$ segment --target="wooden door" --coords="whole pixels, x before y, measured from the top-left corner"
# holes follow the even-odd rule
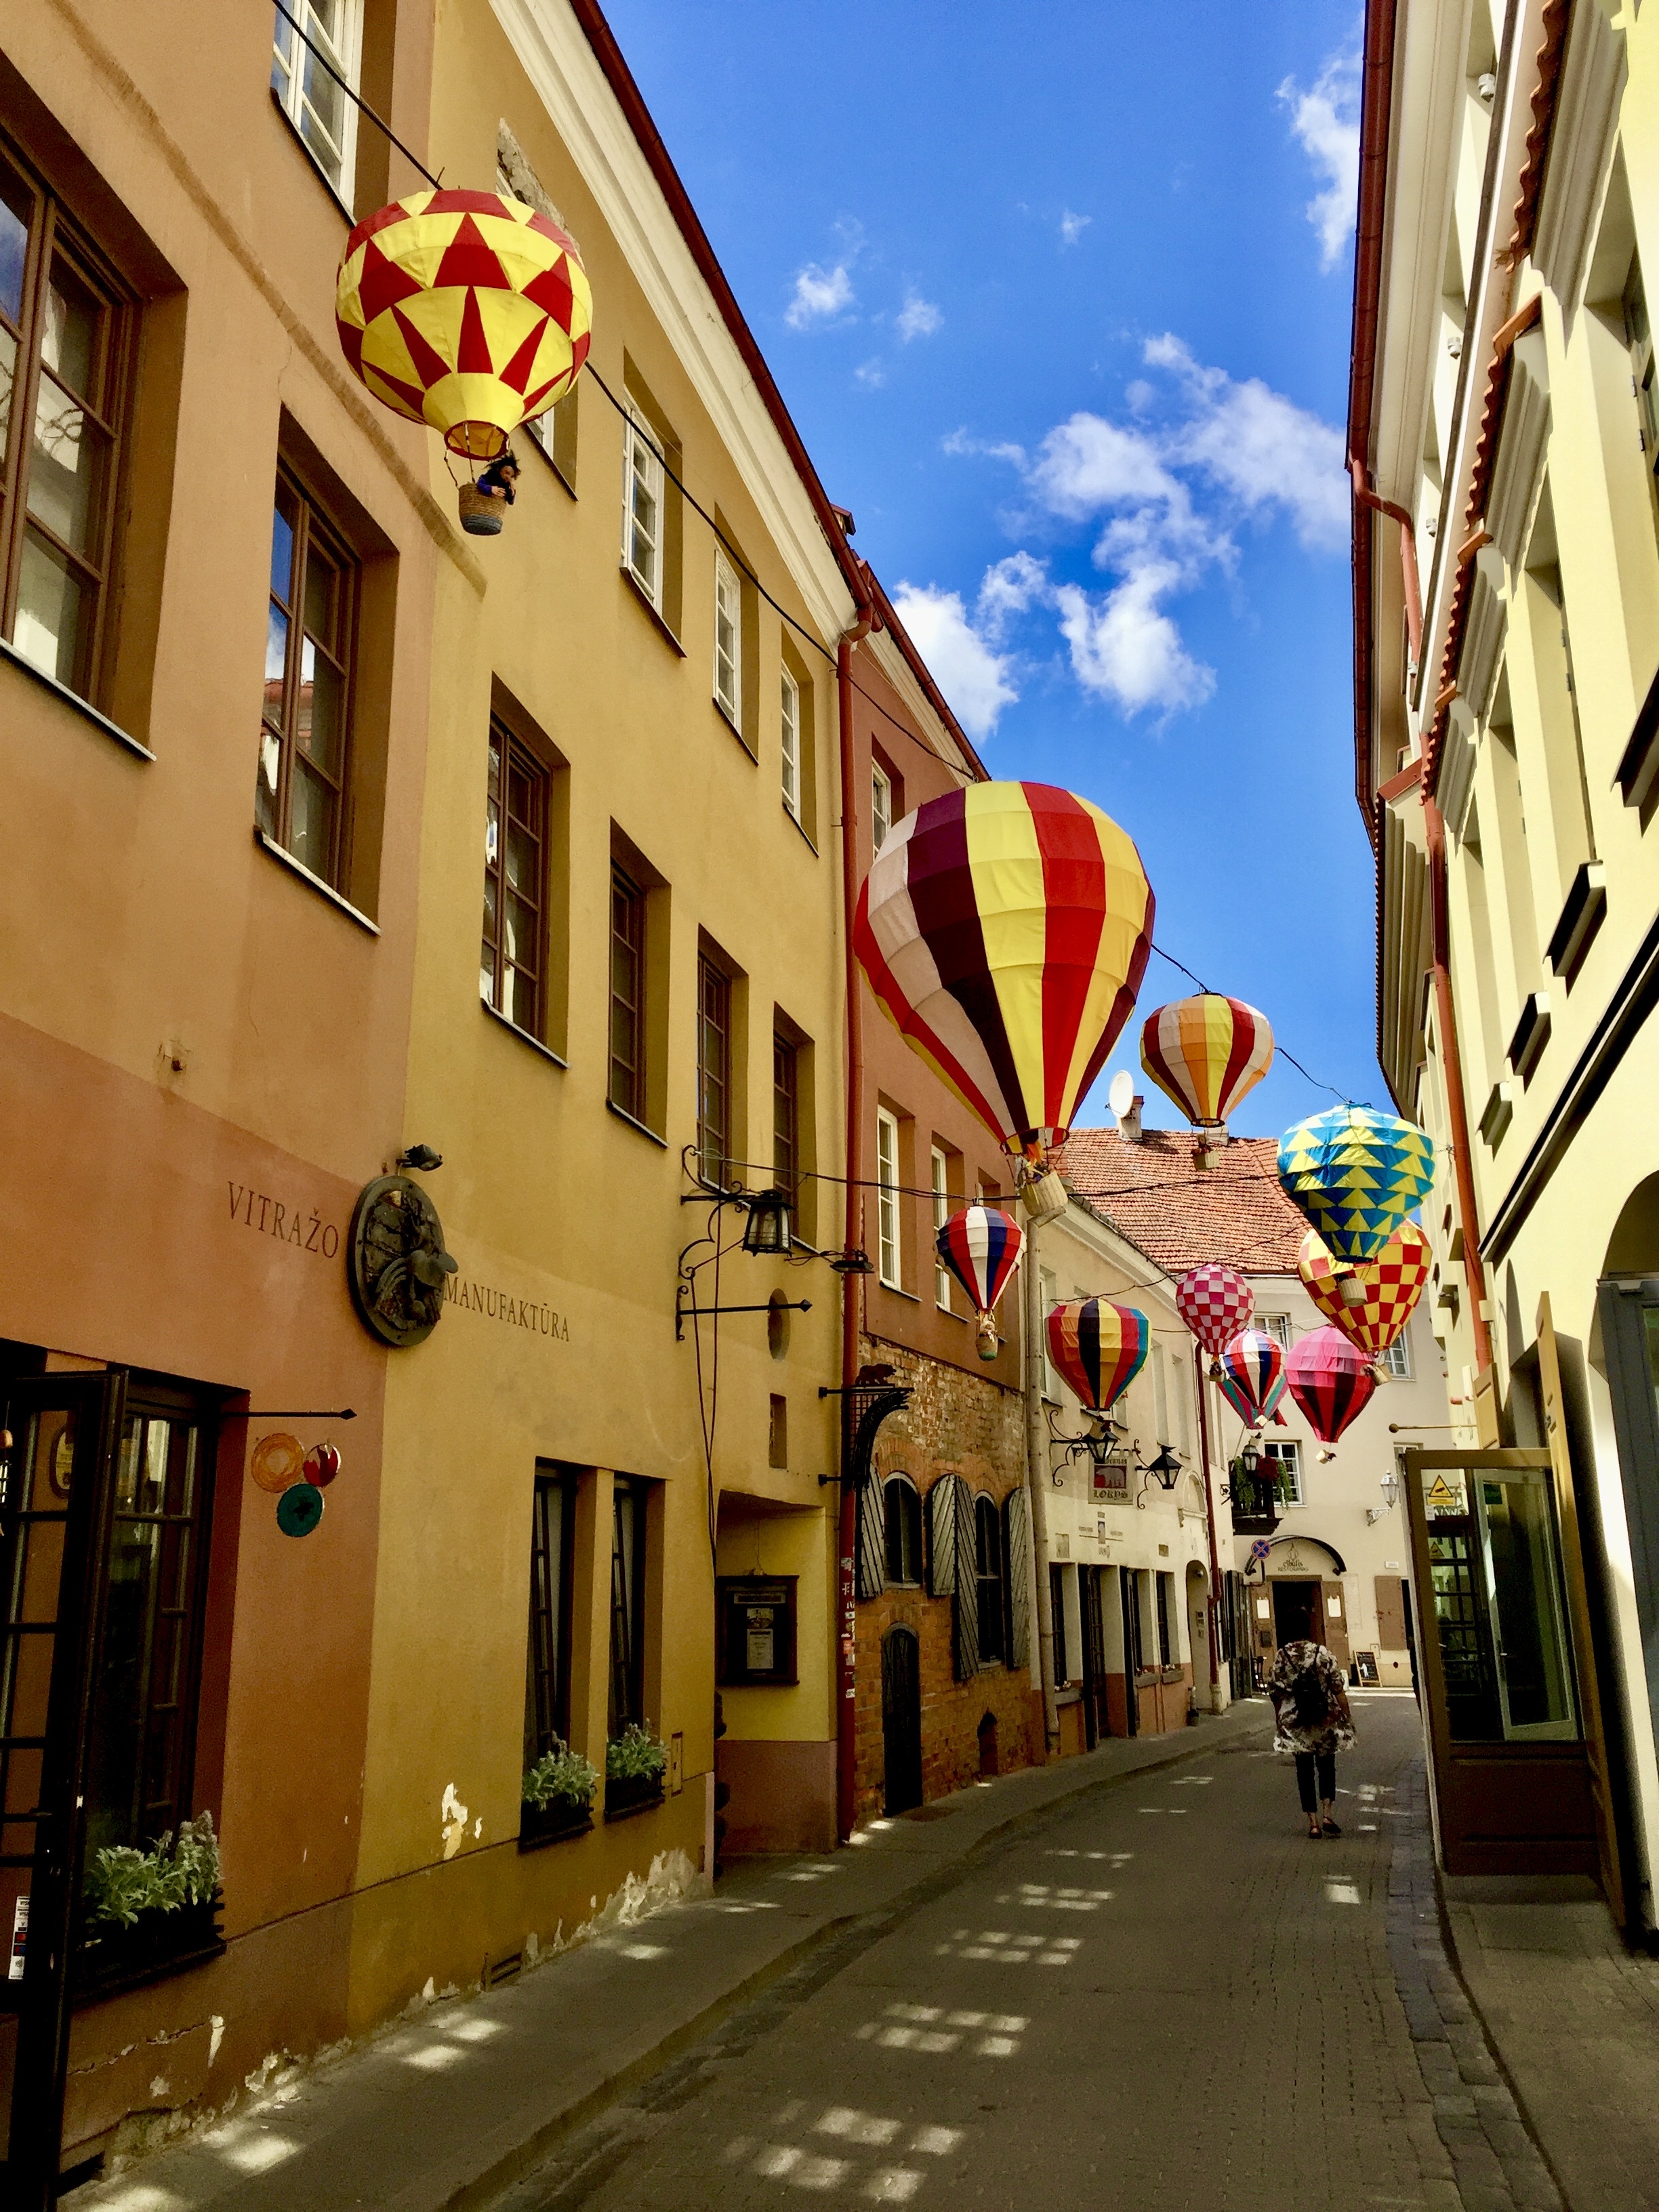
[[[1102,1577],[1108,1570],[1084,1565],[1078,1570],[1081,1616],[1084,1671],[1083,1695],[1087,1745],[1091,1748],[1110,1733],[1106,1699],[1105,1644],[1101,1593]]]
[[[1338,1664],[1346,1673],[1352,1663],[1352,1659],[1343,1586],[1340,1580],[1324,1580],[1320,1586],[1322,1619],[1322,1640]]]
[[[923,1800],[919,1644],[914,1630],[899,1626],[890,1630],[883,1644],[883,1714],[884,1758],[884,1811],[889,1816],[918,1807]]]

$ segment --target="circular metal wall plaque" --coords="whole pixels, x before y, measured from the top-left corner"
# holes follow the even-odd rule
[[[409,1177],[395,1175],[377,1178],[364,1188],[354,1209],[348,1240],[348,1277],[358,1313],[371,1333],[393,1347],[406,1348],[425,1340],[441,1316],[447,1279],[457,1265],[446,1250],[438,1212],[421,1187]]]

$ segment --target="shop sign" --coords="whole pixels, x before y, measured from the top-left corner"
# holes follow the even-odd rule
[[[355,1304],[369,1333],[395,1348],[409,1348],[424,1340],[436,1326],[446,1301],[446,1286],[456,1271],[456,1262],[445,1249],[441,1225],[434,1206],[421,1186],[407,1176],[393,1175],[375,1178],[364,1188],[355,1206],[349,1237],[348,1277]]]
[[[340,1250],[341,1237],[337,1226],[323,1219],[314,1207],[294,1206],[275,1196],[228,1179],[230,1218],[234,1223],[325,1259],[333,1259]]]

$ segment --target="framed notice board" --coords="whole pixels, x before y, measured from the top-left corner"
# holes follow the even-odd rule
[[[797,1682],[797,1577],[746,1576],[717,1577],[717,1678],[721,1686],[790,1686]]]

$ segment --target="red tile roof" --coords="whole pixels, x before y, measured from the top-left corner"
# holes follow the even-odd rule
[[[1140,1144],[1127,1142],[1116,1129],[1080,1129],[1073,1131],[1058,1164],[1065,1181],[1077,1196],[1173,1277],[1206,1261],[1220,1262],[1246,1273],[1295,1273],[1298,1247],[1310,1224],[1278,1185],[1275,1139],[1237,1139],[1220,1149],[1210,1170],[1195,1167],[1196,1133],[1190,1130],[1146,1130]]]

